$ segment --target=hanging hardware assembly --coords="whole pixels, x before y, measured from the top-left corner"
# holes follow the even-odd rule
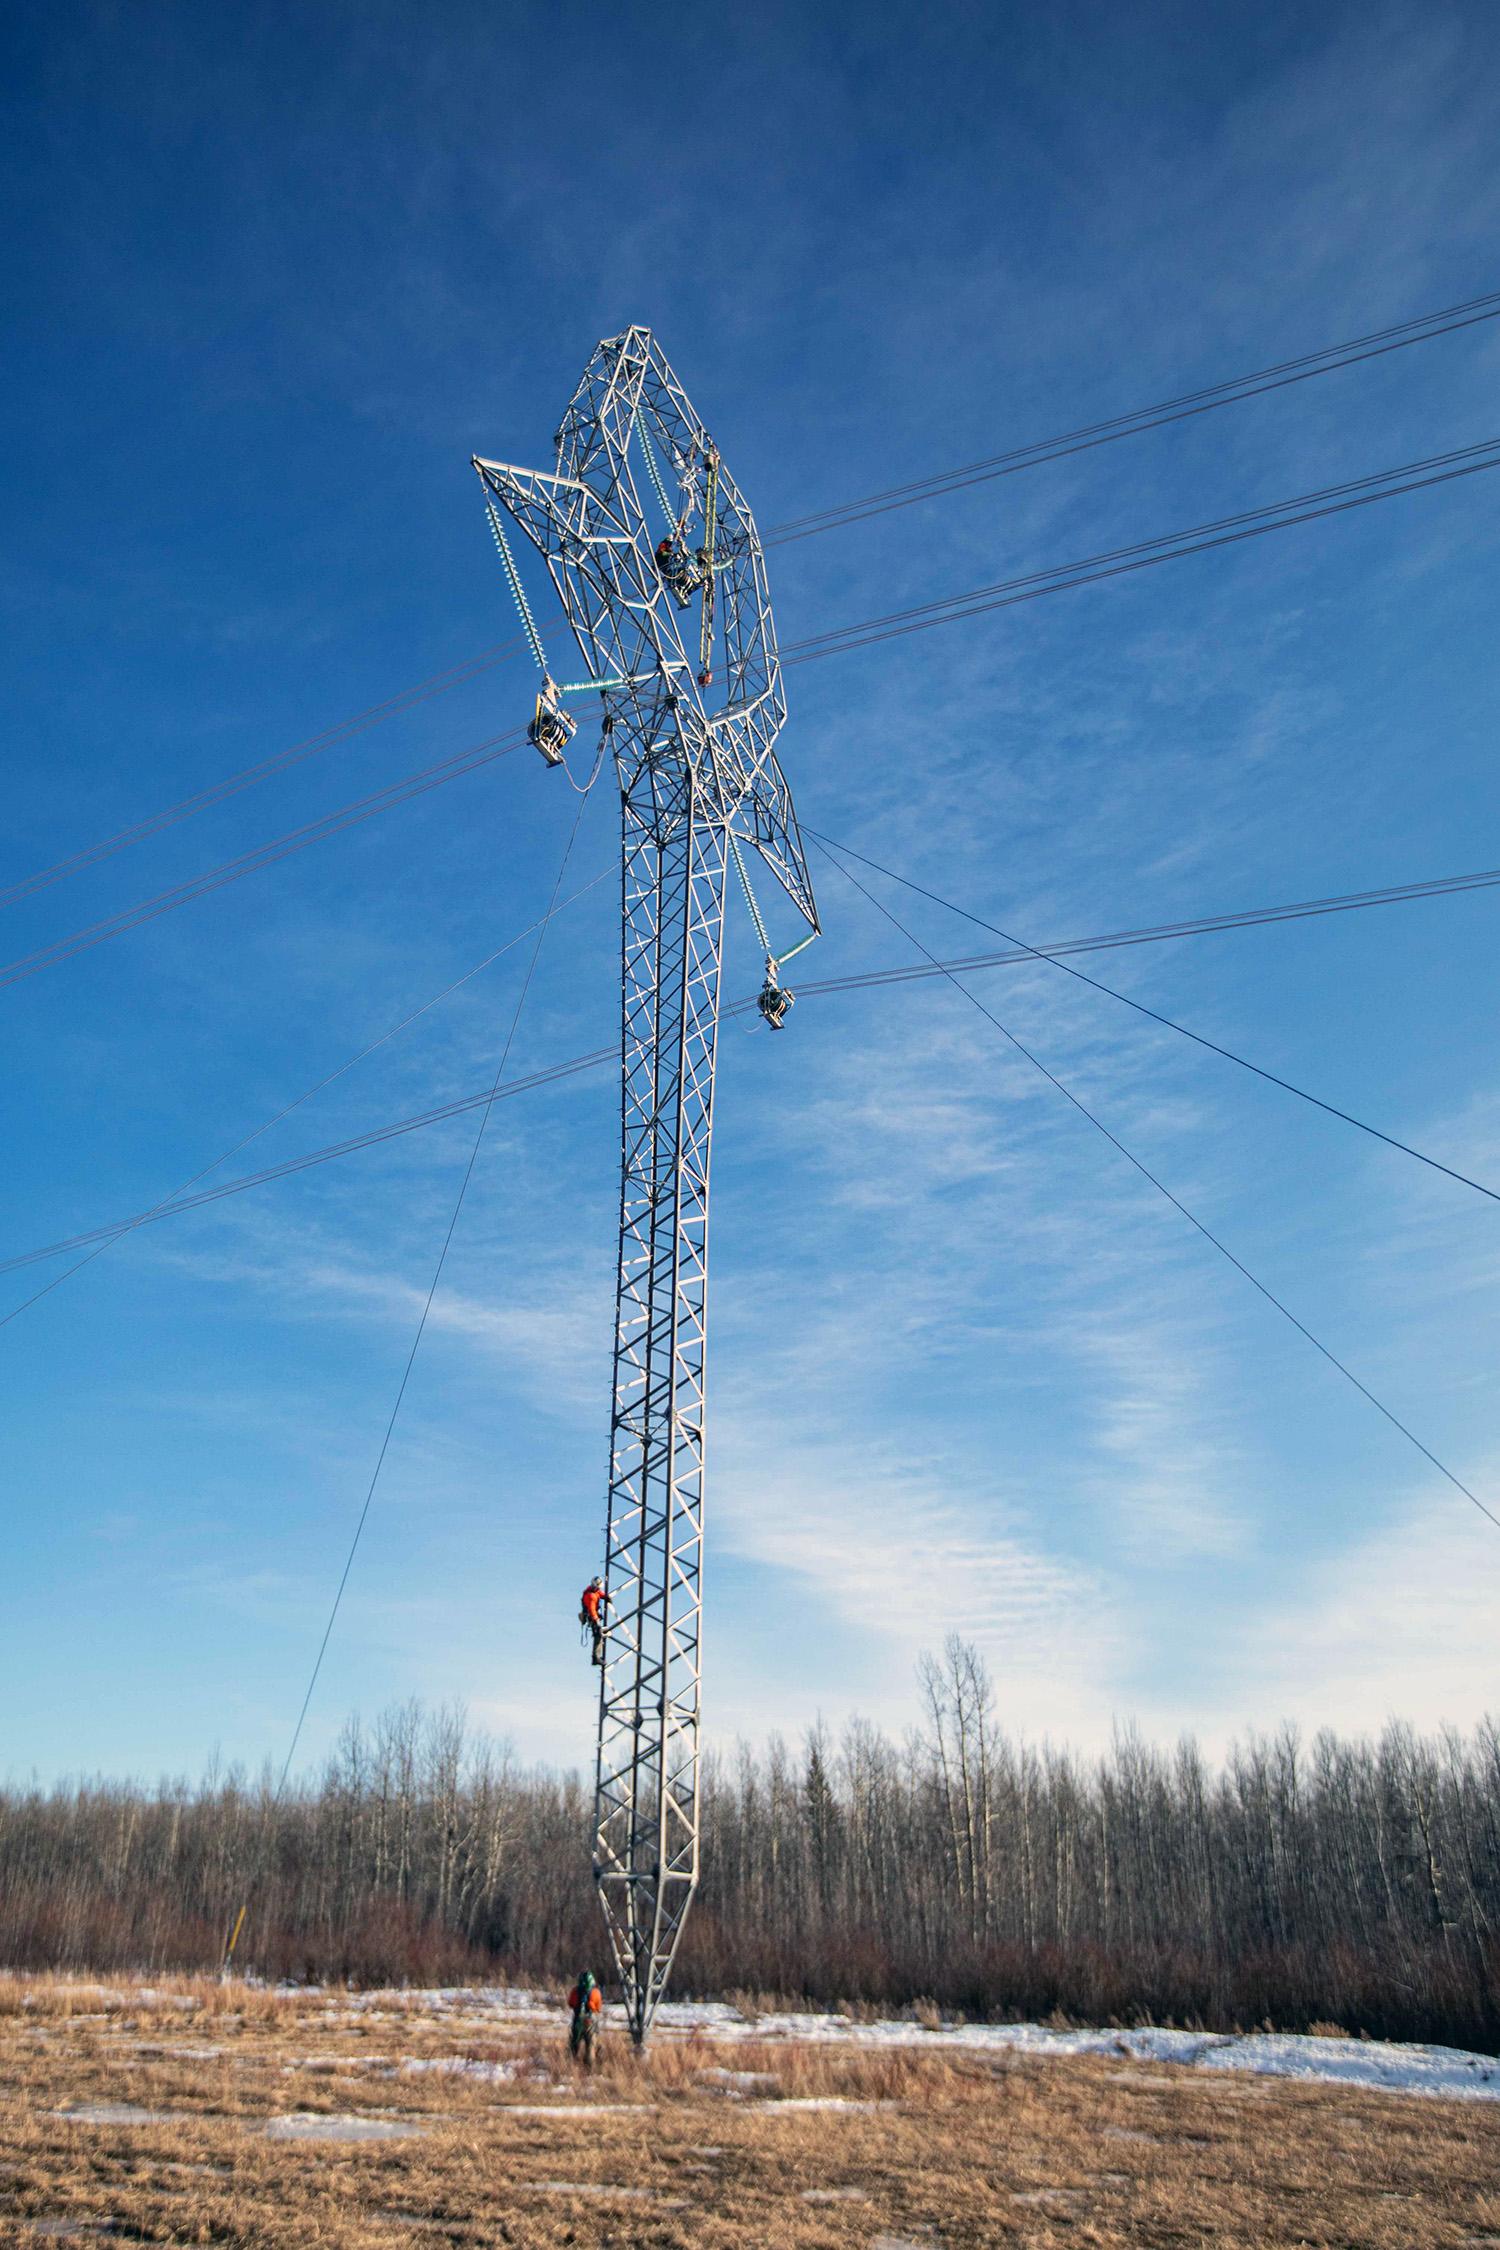
[[[783,965],[810,944],[819,933],[815,927],[796,944],[779,957],[773,954],[765,922],[749,878],[739,840],[731,829],[729,838],[731,853],[755,930],[765,957],[764,982],[757,1000],[758,1011],[771,1030],[783,1029],[786,1016],[795,1001],[795,994],[780,982]]]
[[[543,685],[537,696],[534,716],[527,728],[528,739],[550,767],[563,766],[567,747],[577,730],[577,720],[560,704],[561,691],[552,680],[544,675]]]

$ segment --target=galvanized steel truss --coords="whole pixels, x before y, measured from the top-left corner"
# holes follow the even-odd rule
[[[485,489],[540,551],[599,696],[620,785],[622,817],[622,1171],[606,1574],[609,1626],[600,1683],[594,1869],[633,2036],[644,2040],[662,1996],[698,1875],[702,1553],[705,1467],[709,1176],[726,871],[731,832],[753,848],[814,932],[818,914],[791,796],[773,748],[786,713],[761,544],[747,506],[649,331],[635,327],[597,346],[555,436],[556,469],[536,472],[475,459]],[[656,557],[666,536],[698,588],[674,588]]]

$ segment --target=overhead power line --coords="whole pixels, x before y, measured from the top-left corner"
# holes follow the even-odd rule
[[[1121,948],[1454,895],[1500,886],[1499,869],[1102,934],[962,957],[798,982],[798,997],[829,996],[1009,966],[1033,960]],[[488,1098],[476,1092],[245,1176],[0,1261],[0,1275],[128,1233],[138,1226],[168,1218],[465,1114]],[[573,1057],[503,1085],[496,1098],[508,1098],[619,1060],[614,1044]],[[755,1012],[758,999],[748,996],[724,1009],[727,1017]]]
[[[1500,1518],[1350,1368],[1203,1222],[1179,1198],[1116,1134],[951,971],[946,971],[929,949],[824,843],[819,845],[825,856],[866,899],[963,995],[1033,1068],[1038,1071],[1241,1276],[1468,1501],[1500,1531]]]
[[[779,543],[966,486],[1197,414],[1444,335],[1500,315],[1500,293],[1491,293],[1266,368],[910,483],[892,487],[771,527],[766,543]],[[439,695],[508,660],[522,645],[518,637],[490,648],[217,783],[0,891],[1,907],[88,867],[433,696]],[[1038,592],[1066,590],[1049,584]]]
[[[1397,1151],[1500,1204],[1500,1191],[1493,1189],[1214,1040],[1077,969],[1071,963],[1030,946],[993,923],[847,845],[804,825],[804,831],[821,845],[847,855],[876,872],[1019,948],[1022,957],[1054,967],[1083,985],[1226,1060]]]
[[[10,962],[0,965],[0,989],[234,882],[375,816],[495,762],[518,746],[526,730],[516,728],[417,771],[231,860]]]
[[[1009,965],[1043,955],[1049,958],[1162,942],[1178,938],[1452,895],[1500,886],[1499,868],[1370,890],[1120,931],[1097,936],[984,953],[930,967],[915,964],[798,984],[800,991],[834,992],[916,980],[944,974],[948,969],[962,971]]]
[[[351,1070],[541,927],[535,922],[497,948],[297,1096],[160,1199],[158,1203],[121,1227],[94,1231],[87,1239],[95,1246],[0,1318],[2,1328],[134,1231],[173,1208],[185,1208],[183,1200],[198,1183]],[[604,870],[549,912],[549,920],[595,888],[609,870]]]
[[[73,874],[88,869],[190,817],[451,690],[508,661],[521,644],[516,637],[465,660],[338,722],[258,763],[234,773],[151,816],[0,889],[0,907],[16,903]]]
[[[1319,377],[1487,321],[1500,315],[1499,291],[1247,374],[1016,448],[772,525],[766,535],[766,544],[782,545],[1067,457]]]
[[[1134,573],[1183,556],[1223,547],[1500,467],[1499,437],[1119,548],[877,616],[792,643],[782,653],[788,666],[815,661],[1114,577]]]
[[[1500,438],[1286,500],[1158,538],[853,624],[791,644],[782,657],[787,666],[819,660],[1165,562],[1500,467]],[[209,871],[8,964],[0,964],[1,988],[275,862],[507,753],[521,739],[523,730],[518,729],[405,777],[386,788]]]
[[[143,1225],[170,1218],[245,1191],[469,1113],[490,1101],[505,1099],[618,1059],[618,1047],[614,1045],[578,1056],[501,1085],[492,1098],[488,1092],[473,1093],[189,1196],[183,1197],[0,1263],[0,1273],[12,1271],[108,1238],[112,1240]]]

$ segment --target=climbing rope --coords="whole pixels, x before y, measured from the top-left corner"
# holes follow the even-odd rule
[[[715,602],[715,556],[719,460],[717,450],[711,446],[708,451],[704,509],[704,539],[702,553],[704,574],[700,646],[699,686],[707,686],[711,679]]]
[[[504,1073],[539,962],[547,929],[558,911],[563,880],[583,820],[585,791],[577,808],[556,873],[546,910],[535,926],[535,939],[492,1081],[482,1105],[477,1126],[427,1292],[384,1431],[284,1761],[268,1810],[274,1814],[283,1800],[293,1762],[379,1484],[415,1364],[496,1102],[500,1099]],[[258,1874],[249,1877],[221,1960],[221,1975],[228,1976],[253,1893],[264,1879],[265,1851]]]

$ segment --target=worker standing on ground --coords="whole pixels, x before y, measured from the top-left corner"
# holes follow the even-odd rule
[[[581,1599],[580,1622],[588,1627],[592,1636],[591,1660],[594,1664],[602,1666],[604,1661],[605,1620],[609,1600],[602,1578],[596,1575],[584,1589]]]
[[[602,1993],[591,1971],[584,1971],[568,1995],[568,2004],[572,2012],[569,2046],[571,2055],[576,2059],[581,2059],[585,2068],[593,2070],[603,2008]]]

